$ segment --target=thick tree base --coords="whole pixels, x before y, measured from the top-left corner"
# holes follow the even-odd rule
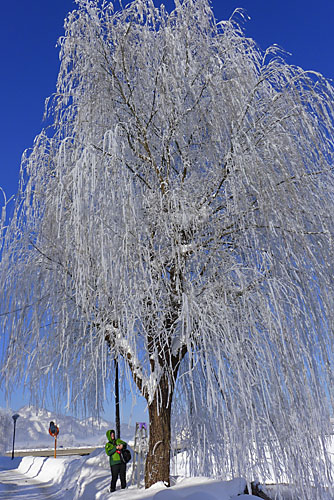
[[[160,393],[163,403],[158,406],[156,398],[149,407],[149,420],[150,424],[149,435],[149,445],[145,468],[145,488],[148,488],[154,484],[161,481],[167,486],[170,486],[170,457],[171,435],[171,408],[169,402],[168,384],[163,379],[160,383]]]

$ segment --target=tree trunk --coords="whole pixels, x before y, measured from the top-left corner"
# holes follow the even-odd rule
[[[168,486],[170,486],[170,456],[171,434],[171,408],[173,389],[168,386],[168,380],[163,376],[158,386],[154,400],[148,407],[149,415],[149,445],[145,468],[145,487],[147,488],[159,481],[163,481]]]

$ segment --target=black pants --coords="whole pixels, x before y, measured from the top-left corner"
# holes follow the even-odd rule
[[[124,463],[118,463],[120,464],[112,465],[111,467],[111,471],[112,477],[111,482],[111,486],[110,488],[111,492],[115,491],[117,482],[118,476],[120,476],[121,486],[122,490],[126,488],[126,464]]]

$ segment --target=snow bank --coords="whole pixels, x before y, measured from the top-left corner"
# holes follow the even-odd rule
[[[192,478],[180,479],[175,486],[160,491],[153,496],[154,500],[203,500],[203,496],[205,496],[205,500],[230,500],[234,497],[239,495],[244,492],[246,485],[246,481],[240,478],[229,481],[220,481],[199,477]],[[251,496],[247,495],[248,500]]]
[[[70,498],[74,500],[110,500],[109,488],[110,484],[110,470],[107,458],[103,450],[96,450],[93,454],[87,457],[61,457],[57,458],[33,457],[16,458],[12,461],[9,457],[0,458],[0,470],[5,471],[11,469],[16,469],[19,480],[24,481],[26,477],[48,485],[58,490],[60,498]],[[231,481],[218,481],[200,477],[196,478],[179,478],[174,486],[168,488],[162,483],[157,483],[147,490],[132,485],[130,480],[132,468],[128,467],[127,472],[129,487],[121,491],[118,483],[117,500],[204,500],[225,500],[240,499],[247,482],[243,479],[235,479]],[[253,497],[247,494],[247,500]],[[26,493],[31,494],[30,490]]]

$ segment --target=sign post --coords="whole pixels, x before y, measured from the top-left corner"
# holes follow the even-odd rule
[[[14,450],[15,440],[16,426],[16,422],[19,417],[19,415],[18,414],[14,414],[12,417],[14,422],[13,439],[12,455],[12,459],[14,459]]]
[[[59,427],[52,421],[51,420],[49,427],[49,433],[53,438],[54,436],[55,441],[54,454],[54,458],[56,458],[57,439],[57,437],[59,433]]]

